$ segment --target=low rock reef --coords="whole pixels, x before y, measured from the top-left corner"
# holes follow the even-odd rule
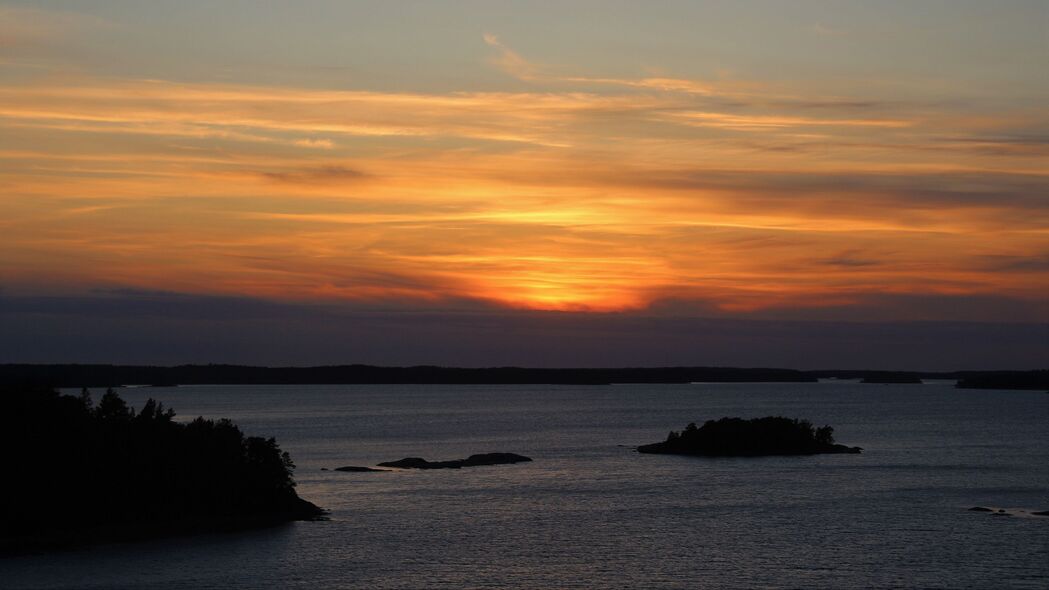
[[[532,458],[512,453],[486,453],[472,455],[465,459],[432,462],[418,457],[410,457],[395,461],[379,463],[378,466],[402,469],[457,469],[468,467],[484,466],[530,462]]]
[[[851,447],[834,443],[833,427],[814,428],[810,421],[774,416],[750,419],[732,418],[727,417],[708,421],[698,428],[695,423],[689,424],[683,432],[670,432],[666,441],[640,446],[636,449],[641,453],[654,454],[673,454],[716,457],[741,456],[741,457],[857,453],[863,450],[859,447]]]
[[[1041,516],[1039,517],[1049,516],[1049,511],[1038,511],[1022,509],[1012,509],[1008,510],[1000,508],[996,509],[982,506],[974,506],[967,511],[989,513],[995,516]]]

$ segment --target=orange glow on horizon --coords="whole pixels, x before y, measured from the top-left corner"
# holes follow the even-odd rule
[[[439,305],[463,299],[523,309],[595,312],[635,311],[672,300],[687,308],[743,314],[772,309],[858,305],[871,297],[916,294],[1004,295],[1037,302],[1049,287],[1044,269],[1028,262],[1048,252],[1049,212],[1041,200],[1049,183],[1042,146],[994,139],[986,130],[1037,124],[1039,114],[1016,110],[1009,118],[892,104],[878,113],[812,96],[819,109],[801,106],[796,90],[655,76],[632,79],[553,75],[521,58],[492,36],[496,65],[533,86],[529,91],[431,93],[321,90],[285,87],[46,76],[0,87],[0,231],[0,279],[14,286],[112,286],[296,300],[403,301]]]

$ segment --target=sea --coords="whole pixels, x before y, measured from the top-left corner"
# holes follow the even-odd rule
[[[275,438],[295,461],[299,495],[331,511],[326,522],[297,522],[261,530],[108,545],[0,559],[0,589],[465,588],[1028,588],[1049,589],[1049,517],[1030,514],[1049,509],[1049,393],[1042,391],[963,390],[946,381],[914,385],[884,385],[832,380],[816,383],[557,385],[208,385],[120,390],[123,397],[137,408],[150,396],[175,409],[179,419],[231,417],[247,434]],[[833,426],[839,443],[864,447],[863,454],[752,458],[706,458],[638,454],[635,446],[663,440],[668,432],[710,419],[773,415],[801,418]],[[485,452],[512,452],[532,457],[529,463],[447,470],[346,473],[329,469],[415,457],[445,461]],[[995,512],[969,511],[978,505]]]

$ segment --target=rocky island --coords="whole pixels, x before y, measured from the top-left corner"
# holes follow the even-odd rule
[[[24,552],[102,542],[134,540],[185,533],[235,530],[320,518],[325,511],[297,496],[292,475],[293,463],[272,438],[246,437],[232,421],[196,419],[187,423],[174,422],[174,412],[149,399],[138,413],[111,389],[95,405],[86,389],[78,396],[61,395],[52,389],[18,388],[0,391],[0,441],[7,452],[4,485],[0,487],[0,553]]]
[[[533,461],[531,458],[513,453],[486,453],[472,455],[465,459],[432,462],[421,458],[413,457],[406,458],[396,461],[379,463],[378,466],[405,469],[459,469],[464,467],[487,466],[491,465],[510,464]]]
[[[775,416],[751,419],[725,418],[705,422],[702,427],[696,427],[695,423],[690,424],[681,432],[670,432],[666,440],[662,442],[639,446],[637,450],[642,453],[655,454],[675,454],[699,456],[743,456],[806,455],[832,453],[861,453],[861,447],[850,447],[835,443],[831,426],[816,428],[808,421]]]

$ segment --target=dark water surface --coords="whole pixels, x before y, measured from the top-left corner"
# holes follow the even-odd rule
[[[848,381],[813,384],[721,384],[578,386],[194,386],[121,392],[137,408],[150,395],[175,408],[180,417],[231,417],[248,433],[275,437],[296,461],[300,495],[333,511],[329,522],[296,523],[268,530],[96,547],[56,554],[0,559],[0,588],[651,588],[816,587],[1049,588],[1049,517],[1028,516],[1024,511],[1049,510],[1049,396],[1044,392],[955,390],[949,382],[920,385],[862,385]],[[833,425],[839,442],[865,447],[864,454],[746,459],[710,459],[638,454],[627,446],[657,441],[689,422],[731,416],[756,417],[777,414]],[[321,472],[319,468],[370,464],[412,456],[448,460],[495,450],[533,456],[533,463],[453,470],[370,473]],[[1010,509],[1017,515],[1008,517],[966,511],[976,505]]]

